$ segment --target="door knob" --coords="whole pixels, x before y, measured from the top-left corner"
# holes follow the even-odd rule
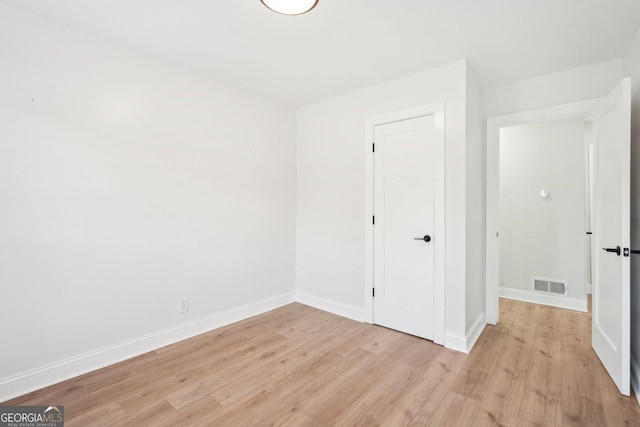
[[[602,248],[607,252],[616,253],[619,257],[621,253],[621,249],[620,246],[615,247],[617,248]]]
[[[425,235],[424,237],[415,238],[412,240],[422,240],[426,242],[430,242],[431,241],[431,237],[429,235]]]

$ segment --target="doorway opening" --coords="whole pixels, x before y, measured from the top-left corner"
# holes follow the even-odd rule
[[[501,297],[587,312],[587,285],[590,281],[590,247],[589,170],[589,143],[593,140],[588,135],[592,129],[591,122],[580,116],[499,128],[499,231],[498,248],[500,256],[499,271],[499,293]]]
[[[500,195],[500,152],[501,130],[506,129],[572,119],[587,122],[591,121],[591,115],[598,104],[598,99],[563,105],[543,109],[488,118],[487,123],[487,206],[486,229],[486,272],[487,324],[497,324],[499,320],[499,314],[498,299],[500,291]],[[548,189],[534,187],[538,190],[533,194],[532,203],[539,202],[544,199],[553,196]],[[543,277],[547,279],[563,279],[560,277]],[[583,246],[582,256],[586,257],[586,250]],[[584,312],[586,309],[586,297],[584,299]],[[537,186],[544,185],[541,180]],[[582,230],[583,234],[590,230]],[[535,280],[532,284],[534,290]]]
[[[499,319],[500,247],[500,152],[501,130],[508,127],[566,118],[582,117],[593,121],[593,194],[592,203],[594,216],[591,221],[595,248],[592,252],[594,263],[592,321],[592,348],[623,395],[629,395],[630,385],[630,255],[639,252],[630,248],[630,146],[631,88],[630,78],[624,78],[604,99],[571,104],[528,112],[489,118],[487,122],[487,190],[486,261],[487,323],[497,324]],[[544,189],[540,189],[539,195],[544,198],[550,194]],[[548,287],[553,282],[558,285],[558,280],[546,280]]]

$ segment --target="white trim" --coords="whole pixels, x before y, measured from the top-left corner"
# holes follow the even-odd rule
[[[480,314],[469,329],[466,336],[448,332],[446,332],[444,346],[449,349],[465,353],[470,353],[484,329],[487,323],[485,313],[480,313]]]
[[[594,140],[594,127],[592,122],[585,122],[584,136],[585,162],[585,169],[587,172],[585,178],[586,190],[585,223],[585,277],[589,279],[585,286],[585,292],[590,295],[592,291],[592,286],[590,282],[593,280],[593,256],[594,252],[593,248],[594,242],[591,235],[586,233],[592,231],[593,206],[592,185],[593,169],[591,159],[593,158]]]
[[[199,319],[125,341],[114,345],[76,356],[51,364],[15,375],[0,380],[0,402],[64,381],[69,379],[131,358],[224,326],[277,308],[286,305],[295,301],[293,292],[288,292],[221,312]]]
[[[499,290],[499,246],[498,241],[499,195],[499,130],[503,127],[528,124],[542,121],[582,116],[589,117],[599,103],[599,99],[585,101],[544,108],[540,109],[491,117],[487,118],[486,151],[487,149],[486,162],[487,169],[486,178],[486,265],[485,272],[486,294],[486,315],[488,323],[496,325],[499,321],[499,309],[498,304]]]
[[[631,385],[633,389],[638,404],[640,404],[640,367],[632,354],[631,357]]]
[[[457,351],[464,353],[468,353],[467,346],[467,341],[466,336],[453,333],[449,332],[445,332],[445,337],[444,346],[449,349]]]
[[[407,110],[399,111],[365,119],[365,136],[364,145],[365,167],[365,214],[364,218],[365,232],[365,278],[364,295],[365,301],[364,320],[368,323],[374,322],[372,289],[373,291],[374,247],[372,218],[374,214],[374,174],[372,145],[374,138],[374,126],[430,115],[434,115],[435,130],[440,143],[434,147],[434,156],[441,161],[434,161],[434,200],[436,208],[434,214],[434,236],[438,236],[434,241],[435,248],[434,263],[434,343],[445,344],[445,247],[446,243],[445,226],[445,149],[446,142],[445,127],[445,106],[444,101]]]
[[[478,317],[471,327],[467,333],[466,342],[467,340],[467,352],[470,352],[472,348],[473,348],[484,329],[486,325],[486,316],[483,311]]]
[[[586,293],[588,294],[592,294],[593,287],[591,283],[587,283],[586,286]]]
[[[587,312],[587,299],[581,299],[562,296],[556,296],[556,295],[510,288],[500,287],[499,292],[500,297],[532,303],[539,304],[577,311]]]
[[[307,294],[300,292],[296,292],[296,302],[350,319],[362,322],[365,322],[365,310],[359,307],[353,306],[316,296]]]

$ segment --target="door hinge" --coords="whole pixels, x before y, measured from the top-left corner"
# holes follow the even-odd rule
[[[375,152],[375,143],[372,143],[372,152],[376,153]]]
[[[372,297],[375,297],[375,288],[372,288]]]
[[[375,216],[376,215],[372,216],[372,224],[375,225]]]

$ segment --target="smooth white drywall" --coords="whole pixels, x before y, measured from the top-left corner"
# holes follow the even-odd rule
[[[541,76],[505,85],[486,88],[484,92],[484,107],[486,117],[531,110],[602,97],[609,93],[619,82],[624,77],[624,62],[622,58],[612,60]]]
[[[441,101],[446,103],[446,285],[446,331],[465,337],[465,196],[466,175],[465,142],[465,82],[466,62],[457,63],[347,94],[298,109],[296,251],[296,291],[352,307],[364,308],[364,219],[365,203],[364,137],[366,118]]]
[[[633,248],[640,248],[640,30],[639,30],[630,49],[625,62],[627,75],[631,77],[632,90],[631,115],[631,226],[631,244]],[[631,261],[631,346],[632,366],[632,381],[637,397],[640,402],[640,369],[638,365],[640,361],[640,255],[632,256]]]
[[[0,2],[0,292],[0,380],[131,339],[295,290],[295,112],[291,109],[204,79],[51,22]],[[190,296],[190,313],[178,315],[178,299]]]
[[[465,228],[466,236],[466,289],[465,293],[466,313],[466,326],[467,334],[480,317],[480,323],[484,325],[485,301],[484,272],[485,260],[485,154],[484,134],[483,93],[472,70],[468,67],[466,77],[466,192],[466,224]]]
[[[568,284],[568,297],[582,299],[586,297],[585,283],[586,241],[585,237],[586,187],[584,120],[579,117],[504,128],[500,129],[500,204],[499,208],[500,252],[500,287],[531,291],[531,277],[566,280]],[[538,194],[543,189],[550,194],[543,198]]]

